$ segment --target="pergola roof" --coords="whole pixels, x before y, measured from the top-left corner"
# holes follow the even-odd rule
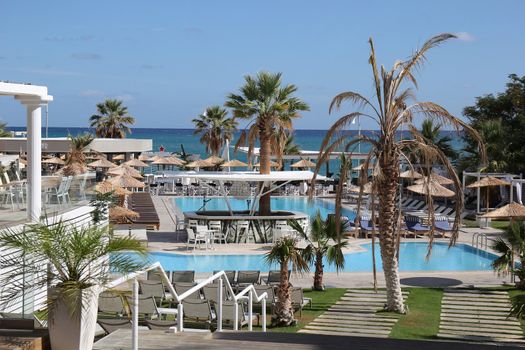
[[[201,172],[188,171],[186,172],[178,172],[170,173],[167,177],[180,178],[188,178],[212,181],[239,182],[270,182],[293,181],[311,181],[314,174],[312,171],[274,171],[269,174],[260,174],[259,172],[251,171],[214,172],[209,171]],[[317,175],[316,180],[331,180],[324,176]]]

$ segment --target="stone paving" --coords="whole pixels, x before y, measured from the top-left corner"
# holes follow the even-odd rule
[[[440,323],[438,337],[442,338],[472,341],[499,342],[516,342],[525,343],[525,339],[523,333],[519,320],[514,317],[509,316],[511,305],[508,293],[503,291],[472,290],[452,289],[445,289],[442,301]]]
[[[386,295],[384,291],[379,291],[377,294],[372,291],[349,289],[340,300],[333,305],[330,309],[306,325],[303,329],[299,330],[300,333],[331,335],[372,337],[387,338],[390,333],[392,328],[397,321],[397,316],[389,314],[376,312],[383,308],[386,301]],[[408,292],[403,292],[405,300]]]

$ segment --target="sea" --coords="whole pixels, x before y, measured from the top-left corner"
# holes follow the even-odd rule
[[[153,151],[157,151],[161,148],[168,152],[179,153],[183,151],[187,154],[198,154],[202,158],[206,158],[205,146],[199,142],[199,136],[194,134],[194,129],[150,128],[133,128],[129,138],[148,139],[153,139]],[[328,130],[306,130],[298,129],[293,131],[294,135],[295,143],[299,145],[301,149],[318,151]],[[93,129],[80,127],[49,127],[47,131],[48,137],[66,137],[73,134],[73,136],[87,132],[93,132]],[[452,144],[455,149],[460,150],[463,148],[463,142],[461,136],[457,132],[447,131],[442,131],[442,135],[450,135],[452,139]],[[231,159],[235,158],[246,162],[246,155],[240,152],[235,155],[233,147],[240,133],[235,133],[230,154]],[[331,161],[329,168],[331,172],[337,171],[339,162],[337,161]],[[364,130],[360,132],[364,135],[373,136],[376,132],[372,130]],[[361,152],[368,152],[369,146],[363,143],[360,148]],[[26,130],[24,127],[10,127],[9,130],[16,131]],[[350,137],[357,135],[358,131],[350,130],[346,131]],[[45,137],[46,133],[46,129],[42,129],[42,136]],[[285,169],[289,168],[290,163],[285,165]],[[353,152],[358,152],[357,147]],[[400,137],[404,137],[401,133]]]

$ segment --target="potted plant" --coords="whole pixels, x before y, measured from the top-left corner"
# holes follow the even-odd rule
[[[0,277],[0,282],[3,287],[2,301],[5,305],[47,288],[48,292],[47,305],[47,317],[52,350],[87,350],[92,349],[97,316],[98,296],[110,278],[111,273],[124,274],[143,269],[146,259],[137,259],[126,253],[133,252],[144,256],[146,249],[138,240],[126,237],[117,237],[104,225],[75,225],[60,221],[56,223],[41,223],[29,225],[22,230],[8,229],[0,233],[0,250],[13,252],[0,257],[0,268],[7,272]]]

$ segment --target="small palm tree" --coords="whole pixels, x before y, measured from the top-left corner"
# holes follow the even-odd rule
[[[324,266],[323,259],[326,257],[328,264],[333,264],[338,271],[344,267],[345,261],[343,250],[347,245],[347,242],[342,240],[341,233],[345,232],[348,222],[340,221],[339,231],[336,227],[336,222],[335,218],[332,214],[325,220],[323,220],[319,211],[311,221],[309,232],[305,232],[302,226],[295,220],[290,221],[290,226],[299,233],[300,236],[308,242],[307,247],[301,250],[303,259],[309,264],[314,263],[315,269],[313,285],[312,289],[318,291],[324,290],[323,280]]]
[[[12,137],[13,135],[10,131],[6,130],[7,124],[3,122],[0,122],[0,137]]]
[[[520,278],[516,285],[519,289],[525,289],[525,227],[523,222],[512,221],[506,231],[505,237],[498,237],[491,248],[500,255],[492,264],[493,268],[499,273],[506,274],[510,272]],[[520,263],[517,267],[514,259],[519,259]]]
[[[85,133],[80,135],[74,136],[69,135],[68,137],[71,142],[71,149],[66,158],[65,163],[65,167],[61,171],[65,176],[76,175],[81,174],[87,172],[86,159],[84,152],[94,139],[92,135],[88,133]]]
[[[284,129],[277,128],[274,132],[272,139],[271,146],[272,150],[272,154],[276,156],[282,170],[286,162],[284,158],[285,155],[298,155],[300,152],[300,146],[295,143],[295,139],[291,131]]]
[[[269,174],[271,170],[272,142],[275,128],[292,130],[292,120],[299,117],[299,112],[309,110],[309,106],[298,98],[293,96],[298,88],[292,84],[282,86],[281,73],[273,74],[266,72],[259,72],[256,77],[245,76],[245,84],[240,89],[240,94],[229,94],[225,106],[233,110],[234,117],[249,120],[248,128],[243,130],[235,147],[243,146],[247,143],[249,147],[248,158],[252,156],[257,138],[260,144],[260,174]],[[269,215],[271,211],[270,192],[259,199],[259,212],[263,215]]]
[[[123,106],[123,101],[114,99],[108,99],[101,103],[97,103],[97,114],[90,116],[91,126],[95,128],[96,136],[103,138],[125,138],[127,134],[131,133],[130,125],[135,124],[135,119],[129,115],[127,107]]]
[[[294,317],[293,307],[291,299],[289,276],[289,267],[294,272],[300,273],[309,271],[309,266],[307,262],[303,257],[301,251],[297,246],[297,240],[290,237],[283,237],[274,244],[270,252],[266,254],[265,258],[268,264],[280,264],[280,282],[277,291],[277,301],[274,312],[272,316],[272,326],[288,326],[293,325],[297,322]]]
[[[218,106],[207,107],[206,111],[197,118],[192,120],[195,125],[194,135],[201,135],[200,142],[206,145],[206,152],[214,156],[219,156],[220,151],[227,141],[231,141],[233,138],[233,134],[237,127],[237,121],[233,118],[227,118],[227,110]]]

